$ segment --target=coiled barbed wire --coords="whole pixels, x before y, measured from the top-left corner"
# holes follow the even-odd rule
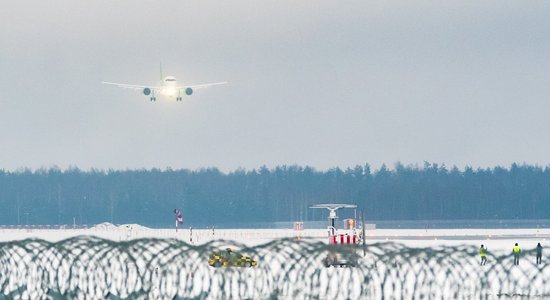
[[[370,244],[364,249],[360,246],[333,247],[314,239],[281,239],[259,246],[251,247],[231,241],[220,240],[197,246],[173,239],[141,239],[124,242],[116,242],[89,236],[81,236],[54,243],[35,239],[0,243],[0,299],[299,299],[315,298],[334,299],[429,298],[441,299],[454,298],[491,298],[503,296],[550,297],[550,269],[545,265],[537,265],[531,260],[523,259],[521,265],[514,267],[510,253],[489,253],[487,266],[479,266],[477,249],[471,246],[427,248],[412,248],[392,242]],[[227,267],[214,268],[208,265],[209,255],[229,247],[256,260],[258,266],[249,268]],[[347,257],[351,254],[354,267],[326,267],[327,256]],[[534,251],[527,251],[522,254],[527,257],[534,257]]]

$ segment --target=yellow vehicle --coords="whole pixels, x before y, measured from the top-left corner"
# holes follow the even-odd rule
[[[242,255],[237,252],[232,251],[229,247],[225,251],[215,252],[210,255],[208,264],[212,267],[253,267],[257,266],[256,260],[244,255]]]

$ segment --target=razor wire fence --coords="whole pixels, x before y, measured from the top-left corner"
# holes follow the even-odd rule
[[[491,298],[503,296],[518,296],[546,298],[550,296],[550,268],[524,259],[519,266],[513,266],[512,257],[509,253],[488,253],[490,264],[479,266],[477,249],[467,246],[428,248],[412,248],[396,243],[379,243],[355,248],[331,246],[313,239],[283,239],[252,247],[232,241],[220,240],[197,246],[174,239],[143,239],[118,242],[87,236],[81,236],[54,243],[35,239],[0,243],[0,299],[306,299],[310,298],[335,299],[430,298],[440,299],[455,298]],[[226,252],[228,248],[256,261],[258,265],[251,267],[213,267],[208,264],[215,253]],[[331,255],[346,259],[343,267],[327,266],[327,260]],[[525,252],[524,255],[534,257],[534,252]]]

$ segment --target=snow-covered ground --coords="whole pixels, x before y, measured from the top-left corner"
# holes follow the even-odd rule
[[[550,268],[546,268],[548,253],[544,252],[542,265],[535,265],[533,249],[539,241],[545,248],[550,235],[550,229],[378,229],[366,231],[366,256],[362,256],[357,268],[325,268],[322,262],[327,253],[327,231],[323,229],[308,229],[298,232],[291,229],[178,229],[151,229],[135,224],[118,225],[102,224],[88,229],[0,229],[1,254],[0,259],[0,295],[22,295],[22,299],[40,298],[47,294],[75,293],[89,299],[104,299],[108,294],[129,297],[134,293],[141,299],[172,299],[176,296],[213,299],[226,298],[267,298],[274,296],[284,299],[307,298],[335,299],[392,298],[489,298],[507,295],[550,297]],[[258,267],[249,269],[212,268],[207,265],[209,253],[224,248],[228,244],[242,248],[251,247],[242,251],[258,260]],[[520,267],[512,266],[510,253],[514,243],[518,243],[525,252]],[[481,243],[489,248],[489,260],[486,266],[479,266],[478,249]],[[65,241],[54,245],[38,241],[20,241],[35,238],[52,242]],[[83,236],[95,236],[109,241],[87,238],[69,239]],[[299,234],[302,242],[295,239]]]
[[[479,248],[482,243],[491,250],[504,252],[511,251],[516,242],[525,249],[534,249],[539,242],[544,246],[547,240],[550,240],[550,229],[540,229],[534,228],[532,229],[430,229],[426,230],[416,229],[378,229],[367,232],[367,241],[377,242],[386,241],[401,243],[409,247],[422,248],[428,247],[445,246],[471,245]]]
[[[55,242],[77,236],[94,236],[115,241],[125,241],[144,238],[177,239],[195,245],[203,244],[215,240],[230,240],[251,246],[257,245],[283,238],[292,238],[298,235],[305,238],[315,238],[321,240],[327,240],[327,229],[308,229],[298,232],[291,229],[216,229],[180,228],[177,233],[174,229],[152,229],[136,224],[113,225],[108,223],[103,223],[87,229],[0,229],[0,242],[4,242],[34,238]],[[515,242],[527,249],[534,248],[539,241],[544,246],[550,238],[550,229],[542,229],[534,228],[532,229],[383,229],[366,230],[367,243],[388,242],[395,242],[418,248],[442,246],[470,245],[478,247],[482,244],[486,245],[490,250],[507,251],[512,249]]]

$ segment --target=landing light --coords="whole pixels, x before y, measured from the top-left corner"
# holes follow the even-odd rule
[[[176,92],[177,92],[175,88],[167,88],[163,89],[162,93],[167,96],[175,96]]]

